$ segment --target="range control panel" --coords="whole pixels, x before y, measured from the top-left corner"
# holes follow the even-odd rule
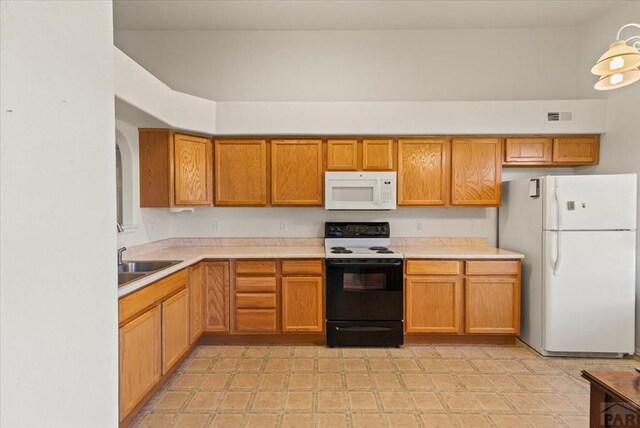
[[[356,238],[360,237],[367,238],[390,238],[390,228],[388,222],[368,222],[362,223],[340,222],[327,222],[325,225],[325,238]]]

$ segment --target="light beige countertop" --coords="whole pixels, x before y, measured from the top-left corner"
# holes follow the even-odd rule
[[[177,264],[119,287],[118,292],[119,297],[129,294],[182,269],[206,259],[232,259],[325,258],[325,253],[322,238],[265,238],[257,239],[241,238],[196,238],[186,239],[176,238],[134,247],[124,253],[124,260],[182,260]],[[486,238],[392,238],[392,247],[403,254],[405,259],[415,258],[432,259],[523,259],[524,255],[488,246]]]
[[[246,246],[206,246],[184,247],[171,247],[141,254],[135,254],[135,257],[131,257],[125,252],[123,261],[134,260],[181,260],[182,262],[160,271],[140,278],[118,288],[118,298],[128,294],[180,270],[206,259],[244,259],[285,258],[325,258],[324,246],[307,246],[285,245],[278,246],[262,245]]]
[[[523,259],[524,255],[493,247],[469,246],[402,246],[393,248],[402,253],[405,259],[417,258],[428,259]]]

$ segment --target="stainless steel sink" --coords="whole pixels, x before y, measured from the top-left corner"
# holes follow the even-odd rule
[[[181,261],[127,261],[118,266],[118,273],[148,273],[155,272],[162,269],[169,267],[178,263]]]
[[[117,265],[118,279],[118,286],[121,286],[149,274],[156,272],[182,262],[178,260],[163,261],[151,260],[149,261],[127,261]]]
[[[125,284],[135,280],[146,275],[145,273],[120,273],[119,271],[118,276],[118,286],[121,286]]]

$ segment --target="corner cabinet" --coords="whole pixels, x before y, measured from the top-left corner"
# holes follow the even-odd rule
[[[211,139],[207,137],[180,133],[165,129],[139,129],[140,199],[140,207],[162,207],[212,205],[213,200],[212,153]]]
[[[267,140],[215,140],[215,206],[267,206]]]
[[[272,140],[271,145],[271,204],[275,206],[323,206],[323,159],[322,140]]]
[[[502,155],[502,140],[497,138],[471,138],[467,139],[453,139],[451,143],[451,206],[499,206],[501,202],[501,177]]]

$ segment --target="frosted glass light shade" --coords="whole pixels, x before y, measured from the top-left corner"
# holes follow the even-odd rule
[[[640,80],[640,69],[636,69],[628,70],[624,72],[620,73],[618,72],[604,76],[595,84],[594,88],[598,90],[610,90],[620,88],[628,85]]]
[[[625,41],[619,40],[612,44],[608,50],[601,56],[596,64],[592,67],[591,72],[596,75],[603,76],[609,75],[615,73],[622,73],[640,67],[640,51],[635,47],[627,45]]]

